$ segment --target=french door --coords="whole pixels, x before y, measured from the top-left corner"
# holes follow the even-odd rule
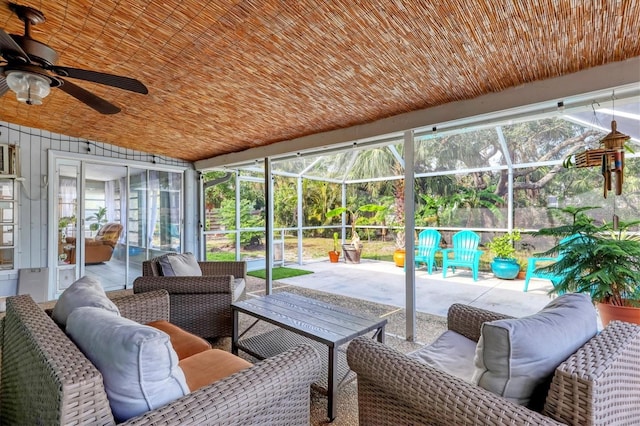
[[[106,290],[124,289],[128,280],[128,258],[126,250],[126,232],[123,232],[126,222],[126,212],[121,208],[127,204],[121,200],[127,196],[128,178],[128,168],[124,166],[115,166],[61,158],[55,161],[54,199],[56,203],[53,220],[56,225],[54,251],[54,298],[81,276],[89,276],[98,279]]]
[[[88,276],[98,279],[106,291],[130,288],[135,278],[141,275],[143,261],[167,252],[180,252],[183,244],[183,172],[144,169],[133,165],[116,165],[52,155],[50,159],[50,170],[56,170],[50,181],[49,223],[53,225],[49,227],[50,265],[54,265],[50,270],[49,298],[54,299],[78,278]]]

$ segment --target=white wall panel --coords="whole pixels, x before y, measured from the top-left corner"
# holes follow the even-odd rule
[[[31,268],[48,267],[48,183],[53,180],[48,170],[48,150],[52,150],[96,157],[101,161],[118,160],[137,161],[149,164],[155,161],[156,164],[193,168],[191,163],[166,157],[157,156],[111,145],[62,135],[0,121],[0,143],[16,144],[19,148],[20,175],[24,178],[19,187],[18,208],[18,229],[15,239],[17,244],[16,255],[16,270],[0,274],[0,297],[17,294],[18,268]],[[186,207],[190,210],[185,211],[185,217],[197,218],[198,212],[191,201]],[[190,251],[196,251],[196,246],[192,241],[198,229],[189,231]],[[191,192],[197,190],[197,184],[191,183],[184,186]],[[186,173],[184,178],[197,179],[197,173]],[[198,194],[185,194],[185,199],[193,200]]]

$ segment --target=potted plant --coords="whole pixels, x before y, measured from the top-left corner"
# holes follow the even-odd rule
[[[487,245],[489,249],[495,256],[491,264],[492,271],[497,278],[504,279],[515,279],[521,269],[516,257],[516,250],[513,243],[521,239],[520,230],[513,230],[509,232],[493,238]]]
[[[99,207],[97,211],[92,215],[88,217],[87,216],[87,220],[95,220],[95,223],[91,223],[89,227],[90,230],[95,232],[99,229],[102,223],[106,222],[106,215],[107,211],[106,207]]]
[[[65,216],[59,218],[59,223],[58,227],[59,239],[62,243],[66,243],[66,239],[67,235],[66,233],[68,225],[74,225],[76,221],[76,217],[74,216]]]
[[[638,288],[640,281],[640,235],[629,233],[630,229],[640,227],[640,221],[621,221],[596,224],[593,218],[587,216],[584,212],[595,208],[591,207],[574,208],[566,207],[559,210],[573,217],[572,224],[540,229],[535,235],[549,236],[561,238],[560,242],[540,256],[558,256],[558,260],[548,266],[537,268],[545,272],[550,272],[560,277],[556,282],[552,291],[559,294],[567,292],[581,292],[588,293],[597,307],[604,327],[612,320],[619,320],[640,324],[640,292]]]
[[[338,250],[339,246],[339,236],[338,232],[334,232],[333,235],[333,250],[328,252],[330,261],[332,263],[337,263],[339,260],[340,255],[340,251]]]
[[[517,257],[517,261],[520,267],[520,269],[516,277],[517,279],[522,280],[526,279],[526,272],[528,265],[528,258],[526,257],[519,257],[523,255],[521,254]]]
[[[386,208],[380,205],[372,204],[366,204],[356,209],[352,209],[345,207],[339,207],[331,210],[326,213],[327,218],[334,217],[346,213],[349,215],[351,226],[351,244],[343,244],[342,247],[346,263],[360,263],[360,260],[362,248],[362,243],[356,230],[356,226],[360,218],[360,213],[365,212],[377,212],[382,211]]]
[[[394,217],[392,222],[395,226],[395,249],[393,257],[395,265],[398,267],[404,267],[406,255],[405,246],[404,212],[405,202],[404,191],[405,187],[405,183],[404,179],[399,179],[394,182]],[[397,175],[403,172],[402,168],[398,167],[395,171]]]
[[[405,246],[405,233],[403,229],[397,229],[395,236],[395,244],[396,248],[393,255],[394,262],[397,267],[404,267],[405,259],[406,255]]]

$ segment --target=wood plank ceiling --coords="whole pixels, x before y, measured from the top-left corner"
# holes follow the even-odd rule
[[[56,88],[40,107],[18,103],[11,91],[0,98],[0,120],[191,161],[199,160],[302,136],[366,123],[398,114],[475,97],[530,82],[560,76],[603,64],[640,56],[640,0],[512,0],[501,2],[490,0],[406,1],[394,0],[236,1],[166,0],[160,1],[124,0],[117,2],[96,0],[34,1],[20,2],[44,12],[47,21],[32,28],[33,37],[55,49],[61,55],[57,64],[135,77],[148,85],[149,95],[141,95],[78,80],[73,82],[123,108],[120,114],[103,116]],[[8,33],[23,34],[22,24],[5,3],[0,6],[0,24]]]

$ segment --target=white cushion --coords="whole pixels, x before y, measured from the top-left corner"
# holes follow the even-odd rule
[[[150,410],[153,410],[189,393],[189,389],[182,369],[178,365],[178,358],[166,333],[152,327],[140,324],[100,308],[86,307],[75,309],[67,320],[67,334],[102,374],[105,388],[112,412],[117,422],[121,422]]]
[[[161,267],[163,276],[202,276],[202,272],[195,256],[191,253],[185,253],[183,254],[172,254],[164,256],[158,259],[158,261]]]
[[[474,359],[476,348],[476,342],[462,335],[448,329],[442,334],[432,343],[416,351],[409,353],[408,356],[415,358],[426,364],[471,383],[475,369],[474,364]]]
[[[237,302],[240,298],[240,297],[245,290],[246,284],[244,278],[235,278],[234,276],[233,285],[233,300]]]
[[[528,405],[537,387],[543,386],[559,365],[597,333],[597,314],[589,296],[585,294],[572,293],[557,297],[539,312],[531,316],[514,319],[499,320],[483,323],[481,337],[476,348],[474,383],[511,401],[523,405]]]
[[[102,286],[98,280],[90,277],[84,276],[72,284],[61,294],[54,307],[52,313],[52,317],[60,326],[65,327],[70,313],[76,308],[89,306],[101,308],[112,312],[120,316],[119,310],[115,304],[108,298]]]

